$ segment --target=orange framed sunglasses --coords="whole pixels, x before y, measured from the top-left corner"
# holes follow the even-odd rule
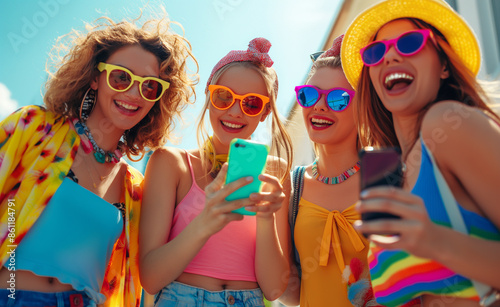
[[[124,92],[130,89],[135,81],[139,82],[140,95],[146,100],[150,102],[155,102],[161,98],[164,93],[169,87],[170,83],[159,78],[153,77],[143,77],[135,75],[127,68],[111,64],[100,62],[97,67],[100,72],[106,69],[107,78],[106,78],[108,86],[112,89],[118,92]]]
[[[211,103],[216,109],[223,110],[227,110],[234,104],[237,99],[239,99],[241,109],[243,113],[249,116],[255,116],[259,115],[263,111],[266,104],[270,101],[269,97],[254,93],[248,93],[243,95],[239,95],[235,94],[232,90],[227,87],[220,85],[209,85],[208,87],[210,94],[210,99]]]

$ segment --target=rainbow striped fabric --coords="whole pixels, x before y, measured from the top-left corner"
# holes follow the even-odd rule
[[[479,298],[470,280],[460,275],[456,274],[439,263],[433,260],[420,258],[413,256],[403,251],[389,251],[383,250],[375,246],[371,246],[368,259],[372,279],[373,289],[378,303],[387,306],[398,306],[411,305],[412,300],[419,297],[424,294],[450,296],[459,297],[479,301]]]
[[[387,306],[412,306],[419,297],[425,294],[447,297],[456,297],[479,301],[479,297],[471,281],[467,278],[457,274],[441,264],[433,260],[416,257],[401,250],[384,250],[371,243],[368,255],[368,260],[374,293],[378,303]],[[447,227],[452,228],[442,200],[432,168],[432,163],[424,143],[422,141],[422,161],[419,176],[412,193],[419,196],[423,199],[430,218],[435,223]],[[493,223],[484,217],[463,208],[457,204],[468,229],[469,235],[489,240],[500,241],[500,232]]]

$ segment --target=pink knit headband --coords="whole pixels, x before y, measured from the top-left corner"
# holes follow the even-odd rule
[[[249,46],[247,50],[235,50],[231,51],[217,63],[213,69],[209,78],[207,82],[206,90],[210,84],[214,74],[220,69],[226,65],[233,62],[250,62],[259,63],[267,67],[271,67],[274,63],[271,59],[268,53],[271,46],[271,44],[267,39],[259,37],[254,39],[250,41]]]
[[[332,47],[319,56],[319,58],[332,57],[339,57],[340,55],[340,50],[342,42],[344,36],[343,34],[334,39],[332,46]]]

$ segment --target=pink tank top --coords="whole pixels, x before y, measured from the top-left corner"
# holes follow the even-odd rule
[[[245,216],[243,220],[239,221],[232,221],[221,230],[209,238],[205,244],[184,270],[184,272],[212,277],[217,279],[251,281],[256,282],[255,267],[256,225],[256,220],[255,216]],[[173,239],[203,210],[205,203],[205,192],[197,185],[190,159],[190,154],[186,152],[189,167],[193,183],[189,191],[175,209],[174,214],[172,227],[168,241]]]

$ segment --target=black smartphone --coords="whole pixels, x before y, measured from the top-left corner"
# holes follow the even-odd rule
[[[401,157],[401,152],[399,148],[381,148],[365,147],[359,151],[360,164],[361,186],[361,191],[371,187],[388,185],[391,186],[401,187],[403,182],[403,171]],[[399,219],[399,216],[383,212],[366,212],[361,215],[362,221],[367,221],[377,219]]]

